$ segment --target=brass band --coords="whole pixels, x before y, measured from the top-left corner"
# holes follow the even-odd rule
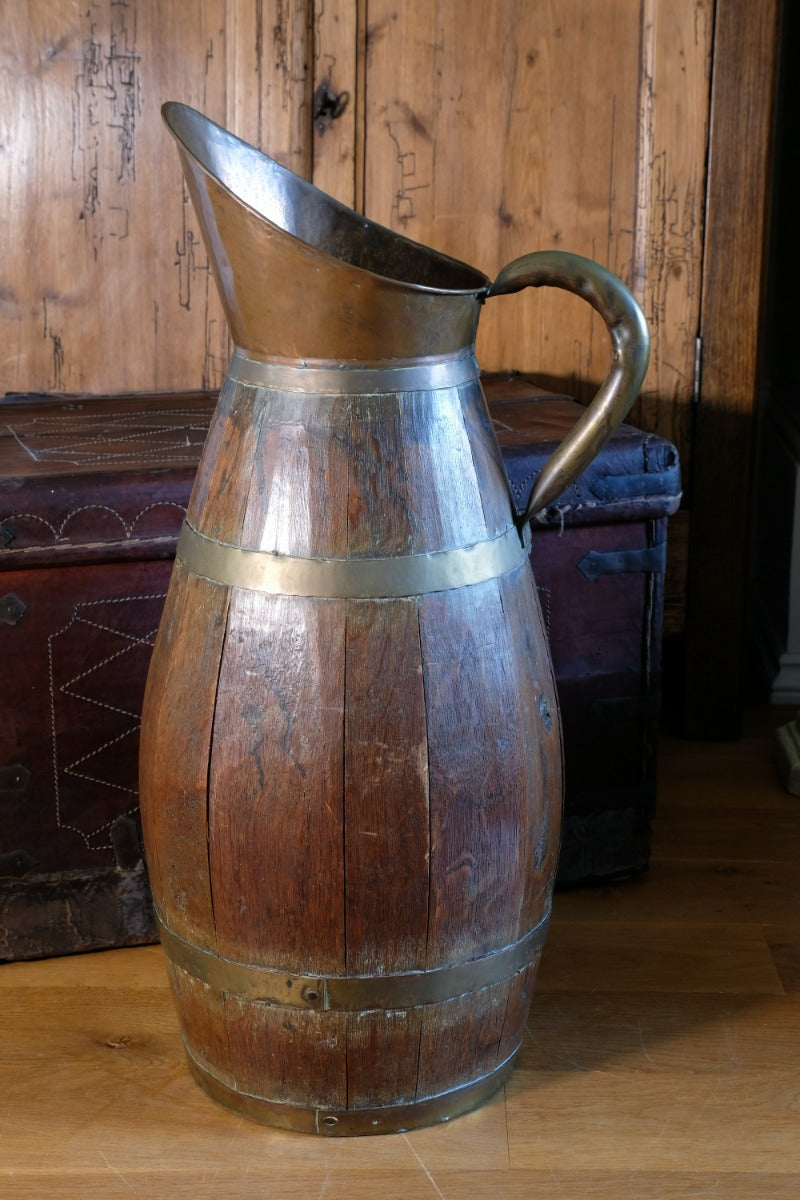
[[[241,349],[237,349],[231,361],[227,375],[228,379],[244,385],[283,392],[304,392],[319,395],[376,395],[401,392],[429,391],[461,385],[478,379],[480,371],[473,353],[441,358],[410,360],[383,365],[349,363],[264,361],[248,357]]]
[[[450,966],[383,976],[331,976],[295,975],[273,968],[252,966],[226,958],[187,942],[170,929],[157,913],[162,945],[167,956],[174,965],[217,991],[232,994],[244,999],[291,1007],[330,1011],[358,1011],[368,1009],[406,1009],[444,1001],[505,980],[534,961],[543,948],[549,913],[527,935],[508,946],[477,959]]]
[[[176,552],[177,557],[194,574],[228,586],[283,595],[341,598],[400,598],[459,588],[505,575],[526,561],[528,549],[518,530],[512,524],[498,537],[468,546],[424,554],[358,559],[306,558],[248,549],[207,537],[186,520],[183,525]]]
[[[452,1090],[409,1103],[371,1108],[346,1109],[326,1108],[307,1108],[239,1091],[210,1071],[207,1064],[201,1063],[184,1043],[190,1069],[197,1080],[212,1098],[226,1107],[255,1121],[292,1131],[332,1136],[353,1136],[407,1131],[447,1120],[476,1108],[501,1087],[511,1075],[519,1048],[486,1075]]]

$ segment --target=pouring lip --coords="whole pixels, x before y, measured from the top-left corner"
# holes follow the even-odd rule
[[[365,216],[336,199],[193,107],[178,101],[165,101],[161,107],[161,115],[171,134],[199,169],[245,208],[292,240],[312,247],[314,252],[334,263],[347,266],[390,284],[420,292],[448,296],[474,296],[482,300],[488,293],[492,282],[482,271],[463,261],[427,246]],[[337,214],[345,221],[399,248],[406,247],[413,254],[422,256],[445,269],[472,277],[475,281],[474,286],[460,287],[421,283],[404,275],[387,274],[330,252],[324,246],[295,234],[283,224],[273,219],[231,187],[214,168],[202,144],[186,136],[197,126],[211,128],[217,141],[236,146],[261,160],[268,171],[300,193],[308,203]]]

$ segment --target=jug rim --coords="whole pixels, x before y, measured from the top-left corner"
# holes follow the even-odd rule
[[[334,263],[346,265],[389,283],[417,291],[446,296],[474,296],[481,299],[487,293],[492,282],[482,271],[459,259],[427,246],[359,213],[193,107],[182,102],[172,100],[162,103],[161,115],[170,132],[184,152],[201,171],[245,208],[295,242],[311,247],[314,252]],[[279,219],[264,211],[265,205],[254,203],[224,179],[213,163],[209,145],[226,148],[234,147],[261,166],[265,174],[276,180],[283,191],[295,193],[303,204],[294,206],[307,221],[310,211],[319,217],[321,226],[332,217],[349,227],[353,245],[351,258],[340,252],[335,254],[324,245],[324,238],[301,236],[290,228],[285,205]],[[427,264],[429,271],[440,270],[443,275],[463,276],[474,281],[467,286],[453,286],[443,282],[418,282],[410,272],[380,270],[361,261],[355,251],[368,241],[387,253],[402,255],[404,251],[413,259]],[[213,133],[211,139],[201,137],[201,131]]]

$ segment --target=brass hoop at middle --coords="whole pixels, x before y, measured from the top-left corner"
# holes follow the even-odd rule
[[[500,577],[520,567],[527,560],[529,535],[523,538],[515,526],[510,525],[500,536],[471,545],[431,553],[362,559],[306,558],[248,549],[207,537],[185,520],[179,539],[176,557],[194,574],[228,586],[283,595],[357,599],[410,597],[462,587]]]

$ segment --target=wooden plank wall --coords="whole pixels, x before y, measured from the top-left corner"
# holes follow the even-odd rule
[[[425,0],[314,6],[313,0],[191,0],[168,6],[153,0],[93,0],[81,7],[43,0],[2,0],[2,189],[6,199],[5,276],[0,313],[0,389],[101,392],[218,385],[227,356],[227,339],[173,148],[159,117],[160,104],[169,97],[195,105],[323,187],[404,233],[467,260],[493,276],[507,260],[533,249],[558,247],[597,257],[629,282],[645,306],[653,336],[653,360],[639,414],[644,425],[674,439],[686,456],[699,302],[712,0],[612,0],[600,6],[573,0],[533,5],[514,0],[486,7],[482,0],[432,5]],[[529,295],[498,300],[486,308],[478,343],[482,367],[532,370],[586,396],[605,371],[608,345],[598,321],[574,297]],[[324,82],[349,96],[342,118],[312,133],[312,94]]]
[[[687,459],[695,341],[699,325],[703,203],[713,3],[709,0],[614,0],[598,5],[579,0],[532,4],[519,0],[488,6],[479,0],[433,5],[417,0],[399,6],[388,0],[370,0],[366,68],[365,208],[370,215],[495,275],[507,260],[535,249],[559,248],[587,255],[607,264],[631,286],[645,309],[653,340],[652,364],[637,417],[648,429],[673,439]],[[482,367],[495,370],[514,365],[588,398],[608,365],[608,341],[598,319],[575,297],[529,293],[486,305],[477,346]]]
[[[0,188],[4,197],[3,280],[0,295],[0,390],[111,393],[219,386],[229,355],[228,336],[171,140],[160,118],[160,105],[176,98],[198,107],[302,173],[310,173],[309,0],[268,0],[250,5],[232,0],[183,0],[179,5],[150,0],[89,0],[81,5],[45,0],[0,0],[0,143]]]
[[[0,0],[0,187],[4,200],[0,294],[0,395],[8,391],[116,393],[220,386],[231,347],[175,152],[158,111],[166,98],[189,102],[367,215],[495,275],[506,261],[531,250],[559,247],[598,258],[628,282],[644,306],[653,339],[652,365],[633,420],[677,443],[687,480],[691,472],[693,371],[700,310],[704,198],[714,0],[550,0],[546,2],[463,0],[352,0],[334,5],[312,0],[85,0]],[[517,367],[587,400],[605,372],[609,347],[600,321],[576,297],[536,291],[492,301],[483,312],[477,352],[485,370]],[[682,625],[686,514],[672,521],[667,629]],[[348,100],[335,122],[314,123],[314,94],[323,84]]]
[[[712,0],[617,0],[597,6],[574,0],[534,5],[515,0],[487,6],[476,0],[433,5],[417,0],[398,6],[387,0],[367,0],[332,13],[326,6],[316,26],[316,54],[333,91],[352,94],[344,118],[314,133],[314,178],[321,186],[391,227],[495,275],[508,260],[535,249],[562,248],[589,255],[609,265],[628,283],[644,307],[653,339],[650,371],[631,420],[677,444],[686,480],[691,476],[696,344],[700,325],[705,184],[714,6]],[[588,401],[608,364],[608,341],[599,318],[572,295],[532,292],[491,302],[482,313],[478,358],[487,371],[515,367]],[[671,523],[664,631],[679,632],[683,626],[689,512],[685,508]]]

